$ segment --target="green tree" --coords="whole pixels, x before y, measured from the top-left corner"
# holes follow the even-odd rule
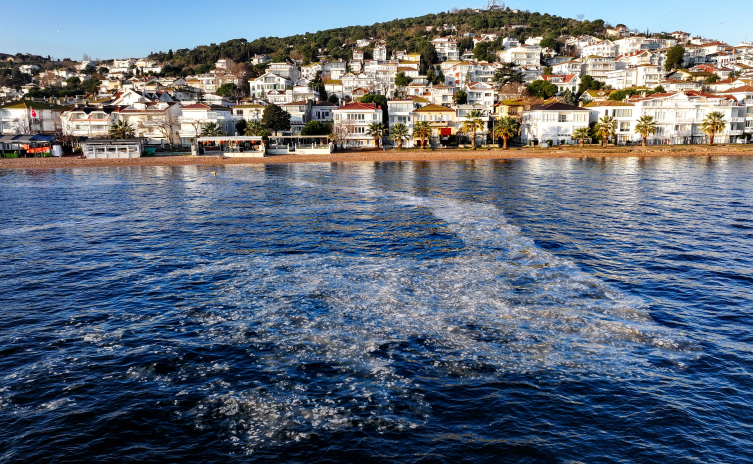
[[[322,73],[321,71],[317,71],[314,78],[308,85],[309,88],[319,93],[319,101],[327,101],[328,95],[325,86],[325,84],[321,77]]]
[[[642,138],[642,146],[646,147],[646,140],[648,136],[654,134],[657,129],[657,125],[654,120],[653,116],[648,115],[644,115],[639,118],[635,128],[635,133],[640,134]]]
[[[547,66],[543,68],[542,73],[544,75],[552,75],[553,73],[553,69],[551,66]]]
[[[202,137],[214,137],[227,135],[220,127],[218,123],[214,122],[203,124],[201,134]]]
[[[569,89],[566,89],[563,93],[562,98],[562,102],[569,105],[574,106],[578,106],[578,96],[573,92]]]
[[[262,117],[262,124],[276,133],[280,131],[286,131],[290,129],[290,114],[284,110],[279,106],[274,104],[271,104],[265,107]]]
[[[539,98],[546,99],[550,98],[556,94],[559,90],[557,86],[547,81],[543,80],[534,80],[528,87],[528,93],[533,96]]]
[[[421,121],[416,123],[414,127],[413,136],[414,138],[418,137],[422,145],[422,149],[425,149],[429,139],[432,134],[432,129],[427,121]]]
[[[665,88],[661,85],[659,85],[654,88],[654,92],[659,93],[666,93],[666,92]]]
[[[664,63],[664,67],[665,71],[670,72],[682,67],[684,60],[684,55],[685,51],[684,47],[678,45],[673,47],[672,47],[667,51],[666,58]]]
[[[361,97],[360,102],[363,103],[373,103],[379,105],[383,112],[383,116],[382,121],[388,121],[388,107],[387,100],[385,96],[380,94],[368,94]]]
[[[593,79],[593,77],[589,75],[584,75],[581,79],[581,81],[578,87],[578,92],[579,96],[588,90],[598,90],[602,88],[602,84],[600,81]]]
[[[395,85],[400,89],[404,90],[404,88],[411,84],[412,80],[413,81],[412,77],[406,75],[405,72],[400,72],[395,75]]]
[[[248,124],[248,123],[245,119],[241,119],[235,123],[235,129],[237,133],[242,135],[245,134]]]
[[[717,133],[721,132],[725,129],[726,123],[724,119],[724,113],[717,111],[715,111],[707,114],[702,122],[701,126],[701,130],[705,133],[709,135],[709,145],[713,145],[715,136]]]
[[[73,76],[66,79],[66,82],[67,86],[72,87],[78,87],[81,82],[80,78],[76,76]]]
[[[610,136],[616,134],[617,128],[617,121],[614,117],[606,115],[599,119],[599,121],[596,125],[596,131],[601,135],[602,139],[602,146],[605,147],[607,146],[607,142]]]
[[[81,86],[84,91],[91,94],[97,93],[101,84],[101,81],[94,79],[89,79],[85,81],[84,81],[82,86]]]
[[[720,77],[716,74],[715,73],[709,76],[704,80],[704,84],[712,84],[720,80]]]
[[[324,124],[315,120],[310,121],[302,128],[301,133],[302,136],[315,136],[313,135],[321,136],[330,134],[332,131],[332,126],[328,124]]]
[[[203,74],[207,73],[215,67],[209,63],[205,63],[200,65],[196,68],[196,73],[199,74]]]
[[[386,129],[384,125],[377,122],[373,122],[367,127],[366,134],[374,137],[377,148],[381,147],[382,139]]]
[[[329,40],[327,44],[327,48],[330,52],[330,53],[337,49],[339,49],[341,45],[339,41],[335,38],[333,38]]]
[[[495,73],[493,77],[493,81],[497,83],[500,87],[510,83],[517,83],[521,84],[524,83],[524,77],[523,73],[515,70],[513,63],[504,63]]]
[[[220,96],[229,96],[234,91],[239,89],[235,83],[226,83],[224,84],[223,84],[217,89],[215,93]]]
[[[392,128],[389,137],[392,140],[398,142],[398,150],[402,150],[402,144],[403,140],[407,140],[409,137],[409,130],[405,124],[401,123],[396,123]]]
[[[548,48],[555,51],[555,52],[559,52],[559,51],[561,47],[561,43],[557,42],[554,38],[549,37],[542,40],[539,45],[540,45],[542,49],[547,48]]]
[[[263,124],[258,121],[252,121],[247,124],[243,135],[249,136],[264,137],[270,135],[269,131]]]
[[[457,91],[456,91],[453,98],[455,104],[458,105],[466,104],[467,100],[467,93],[465,90],[461,89]]]
[[[507,150],[507,144],[508,140],[514,137],[518,134],[519,126],[518,121],[511,117],[507,116],[498,121],[498,122],[494,129],[493,135],[495,139],[502,138],[503,140],[503,150]]]
[[[589,128],[585,127],[581,127],[576,129],[573,131],[573,137],[577,139],[580,139],[580,143],[581,149],[584,145],[584,140],[589,137]]]
[[[483,128],[482,114],[480,110],[471,110],[467,115],[461,127],[460,132],[464,134],[469,134],[471,140],[472,146],[472,150],[476,150],[476,134],[478,130]]]
[[[119,120],[110,126],[109,131],[109,137],[112,139],[126,139],[134,137],[135,132],[134,128],[127,122],[123,120]]]

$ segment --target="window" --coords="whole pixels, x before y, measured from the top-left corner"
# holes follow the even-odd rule
[[[620,126],[619,131],[622,132],[629,132],[630,128],[630,122],[620,122]]]
[[[584,113],[573,113],[573,121],[576,122],[585,122],[586,120],[587,115]]]
[[[560,114],[558,120],[560,122],[567,122],[567,115],[563,114]]]
[[[553,122],[557,121],[557,116],[559,116],[555,113],[543,113],[542,116],[542,121],[549,122]]]
[[[615,109],[614,112],[615,117],[632,117],[632,109]]]

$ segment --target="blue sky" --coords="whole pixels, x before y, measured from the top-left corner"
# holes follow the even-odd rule
[[[81,60],[83,53],[103,59],[145,55],[152,51],[186,48],[238,38],[254,39],[265,36],[284,36],[351,25],[362,25],[465,7],[469,4],[450,0],[374,1],[331,0],[323,2],[301,1],[247,1],[227,0],[223,2],[165,0],[161,2],[138,0],[123,2],[38,0],[32,4],[24,2],[7,2],[3,7],[4,24],[0,31],[0,52],[14,54],[20,52]],[[669,0],[649,2],[645,0],[583,0],[577,3],[548,0],[533,2],[511,0],[506,6],[569,17],[582,13],[588,20],[603,19],[611,24],[624,23],[630,28],[671,31],[680,30],[728,42],[732,45],[744,40],[753,40],[753,30],[750,26],[753,8],[753,0],[717,0],[713,2],[694,0]],[[475,0],[473,7],[485,5],[485,0]],[[39,20],[32,20],[34,12],[39,12]],[[15,16],[19,21],[7,21]]]

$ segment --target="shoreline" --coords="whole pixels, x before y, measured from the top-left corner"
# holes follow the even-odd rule
[[[610,158],[643,157],[716,156],[753,156],[753,146],[704,146],[680,147],[660,146],[656,147],[586,148],[545,149],[513,148],[508,150],[496,149],[479,149],[475,151],[453,149],[388,151],[360,151],[340,152],[324,155],[276,155],[259,158],[223,158],[219,156],[182,156],[178,155],[120,159],[80,159],[72,157],[52,158],[16,158],[0,159],[0,169],[36,169],[93,167],[213,165],[240,164],[272,164],[283,163],[330,162],[437,161],[526,159],[547,158]]]

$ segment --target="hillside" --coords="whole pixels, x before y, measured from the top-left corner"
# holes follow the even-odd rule
[[[394,50],[406,50],[410,53],[417,52],[423,55],[428,64],[436,63],[436,56],[429,41],[438,36],[461,35],[466,32],[493,33],[524,39],[529,36],[540,36],[551,39],[566,35],[586,34],[599,35],[604,34],[605,24],[604,20],[584,21],[535,12],[508,10],[478,11],[467,9],[377,23],[370,26],[352,26],[285,37],[263,37],[250,42],[245,39],[234,39],[223,43],[198,46],[192,49],[181,49],[174,51],[151,53],[150,58],[173,63],[174,67],[167,70],[171,75],[187,75],[193,73],[199,65],[210,65],[222,58],[229,58],[238,63],[247,63],[255,54],[268,54],[277,60],[300,59],[306,62],[315,60],[320,50],[335,59],[351,59],[353,44],[360,39],[385,39],[389,55]],[[474,47],[470,38],[459,44],[461,49]],[[446,26],[454,26],[455,30],[441,30]],[[434,30],[426,31],[427,26],[433,26]],[[488,51],[494,51],[495,47],[493,43]],[[370,50],[366,47],[367,57]]]

